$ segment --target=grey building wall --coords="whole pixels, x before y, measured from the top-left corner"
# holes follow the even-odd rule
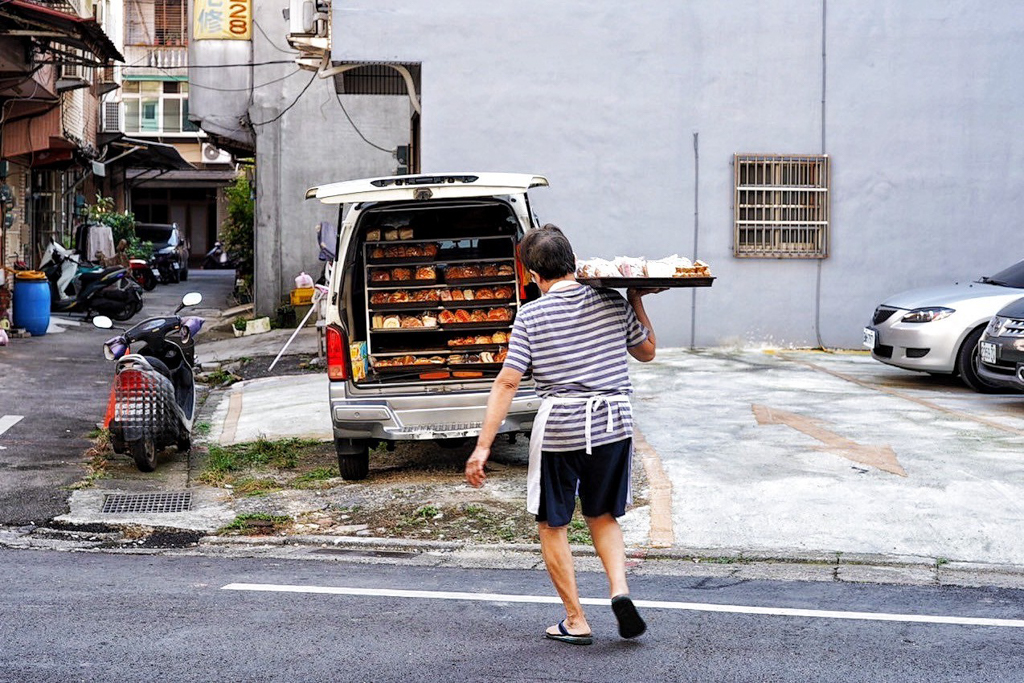
[[[366,144],[346,119],[336,98],[333,78],[322,79],[289,63],[256,67],[249,114],[256,131],[257,202],[256,281],[256,307],[259,314],[272,314],[294,286],[294,277],[304,270],[316,278],[321,273],[315,227],[322,220],[337,221],[337,210],[303,198],[308,187],[332,181],[392,174],[398,165],[393,155]],[[370,141],[388,150],[408,143],[410,107],[408,98],[344,95],[344,106],[361,132]],[[257,64],[293,58],[285,41],[289,26],[282,11],[289,3],[275,1],[254,3],[256,22],[261,30],[254,31],[253,62]]]
[[[873,0],[806,1],[766,0],[678,3],[511,0],[482,3],[464,0],[411,3],[394,0],[347,0],[334,8],[334,59],[422,62],[423,170],[496,170],[544,173],[553,187],[532,194],[541,219],[563,225],[581,256],[694,254],[696,167],[693,134],[699,134],[699,253],[720,280],[696,296],[697,345],[746,342],[856,347],[862,326],[883,297],[898,290],[989,274],[1021,257],[1015,202],[1024,187],[1024,151],[1018,135],[1023,112],[1024,15],[1013,0],[949,3]],[[820,263],[813,261],[736,259],[732,254],[732,155],[737,152],[822,153],[832,155],[832,255]],[[376,158],[327,113],[331,105],[321,96],[303,98],[303,116],[283,118],[281,140],[260,175],[267,180],[271,163],[281,164],[280,179],[303,175],[305,185],[357,176],[318,153],[328,139],[340,150],[366,155],[368,172]],[[650,306],[662,343],[683,346],[691,339],[691,294],[677,290],[657,296]],[[310,226],[314,210],[281,202],[271,220]],[[405,116],[395,112],[392,124],[381,118],[375,134],[386,137],[390,125],[405,134]],[[268,117],[288,98],[256,102]],[[330,136],[311,135],[302,121],[315,124]]]

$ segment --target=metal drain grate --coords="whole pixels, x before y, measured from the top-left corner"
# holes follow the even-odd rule
[[[172,493],[115,494],[105,495],[101,513],[178,513],[190,510],[192,503],[192,492]]]

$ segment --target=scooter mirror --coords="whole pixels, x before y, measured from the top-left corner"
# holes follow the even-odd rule
[[[190,306],[194,306],[202,302],[203,298],[200,292],[189,292],[183,296],[182,301],[182,305],[186,307]]]
[[[102,329],[109,329],[113,328],[113,322],[109,317],[100,315],[93,317],[92,322],[95,327]]]

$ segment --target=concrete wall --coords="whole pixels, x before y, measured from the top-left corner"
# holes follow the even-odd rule
[[[544,173],[553,187],[532,194],[540,218],[563,225],[580,255],[694,255],[695,133],[699,133],[699,257],[710,263],[719,281],[696,296],[697,345],[732,342],[809,345],[858,346],[861,327],[882,298],[898,290],[989,274],[1021,257],[1014,203],[1024,187],[1024,147],[1018,132],[1024,117],[1024,15],[1013,0],[937,3],[925,1],[831,0],[824,18],[827,57],[823,80],[823,2],[766,0],[678,3],[511,0],[482,3],[466,0],[412,3],[395,0],[347,0],[334,8],[334,59],[422,62],[423,170],[496,170]],[[832,250],[820,266],[820,330],[815,321],[818,261],[739,259],[732,256],[732,155],[737,152],[822,153],[833,156]],[[301,186],[390,171],[394,164],[365,146],[338,115],[324,84],[318,83],[270,136],[271,150],[260,140],[261,189],[279,182],[280,206],[261,208],[261,220],[281,222],[283,238],[275,253],[288,255],[292,242],[306,254],[316,253],[306,233],[318,218],[312,206],[290,204]],[[691,294],[677,290],[660,295],[650,307],[662,344],[686,345],[690,342]],[[386,110],[376,101],[349,109],[368,135],[387,145],[403,143],[408,111]],[[258,20],[272,37],[286,30],[278,8],[261,8]],[[276,100],[259,94],[255,110],[268,119],[291,99],[282,92]],[[299,74],[288,81],[291,93],[309,77]],[[256,61],[282,53],[257,49]],[[321,152],[328,143],[338,156]]]
[[[248,113],[257,131],[256,159],[257,177],[256,307],[260,314],[272,314],[294,286],[294,277],[304,270],[318,278],[323,265],[317,261],[316,225],[323,220],[337,221],[337,207],[332,208],[315,201],[304,201],[307,188],[333,181],[393,174],[398,164],[392,154],[374,148],[362,140],[345,117],[336,99],[333,79],[321,79],[306,71],[297,72],[294,64],[258,66],[253,77],[255,85]],[[346,94],[342,102],[363,136],[386,150],[409,143],[410,104],[407,97],[355,96]],[[281,12],[288,2],[255,3],[256,21],[266,34],[254,32],[253,61],[257,63],[290,58],[284,38],[289,27]],[[283,76],[285,81],[259,87]],[[308,83],[309,88],[299,96]]]

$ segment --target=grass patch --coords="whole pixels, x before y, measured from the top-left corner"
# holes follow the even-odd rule
[[[569,543],[580,545],[592,545],[592,539],[588,528],[584,520],[574,517],[569,523],[567,532]]]
[[[277,532],[292,522],[291,517],[284,515],[272,515],[261,513],[248,513],[238,515],[233,522],[221,528],[217,533],[224,534],[236,532],[245,535],[264,535]]]
[[[210,423],[206,422],[198,422],[193,425],[193,433],[198,436],[205,437],[210,433],[211,427]]]
[[[337,467],[317,467],[294,478],[290,483],[294,488],[328,488],[327,481],[340,476]]]
[[[211,372],[206,376],[206,383],[212,386],[228,386],[236,382],[241,380],[241,377],[222,369],[218,369]]]
[[[212,484],[224,484],[230,475],[246,470],[264,468],[293,469],[298,466],[300,453],[305,450],[320,445],[318,441],[293,438],[272,441],[261,436],[256,442],[225,447],[213,445],[209,449],[204,471],[198,476],[202,482]]]
[[[85,464],[87,474],[83,479],[68,486],[66,490],[79,490],[93,487],[97,481],[110,477],[108,457],[114,453],[110,443],[110,437],[108,429],[97,429],[89,433],[89,438],[93,439],[94,444],[85,454],[88,458]]]
[[[235,492],[242,495],[249,496],[261,496],[281,490],[283,488],[276,480],[265,478],[247,478],[237,480],[233,485]]]

